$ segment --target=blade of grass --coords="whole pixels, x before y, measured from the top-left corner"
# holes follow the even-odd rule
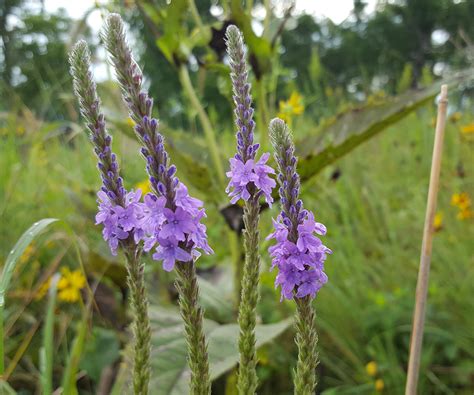
[[[55,274],[52,279],[50,284],[45,326],[44,325],[43,338],[43,345],[40,351],[40,363],[41,381],[43,392],[43,394],[52,394],[53,386],[52,382],[53,368],[54,340],[54,316],[56,304],[57,286],[59,279],[59,274]]]
[[[11,375],[30,344],[33,338],[41,323],[40,319],[33,324],[31,328],[28,332],[24,337],[22,342],[18,348],[15,354],[10,363],[5,371],[4,376],[4,380],[8,380]]]
[[[16,263],[23,253],[26,248],[37,235],[49,225],[58,219],[48,218],[34,223],[20,238],[8,255],[2,274],[0,281],[0,376],[3,376],[4,372],[4,318],[5,298]]]
[[[76,386],[76,379],[80,361],[85,345],[85,341],[87,333],[88,327],[89,314],[91,307],[91,302],[84,309],[81,321],[78,325],[78,330],[66,365],[62,383],[63,392],[64,394],[77,395],[78,393]]]

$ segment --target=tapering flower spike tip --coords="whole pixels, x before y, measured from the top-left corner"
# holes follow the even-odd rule
[[[298,359],[294,377],[295,395],[309,395],[314,394],[316,383],[316,367],[318,362],[317,347],[316,316],[312,301],[316,294],[327,281],[327,277],[324,271],[324,263],[327,254],[331,252],[316,235],[322,236],[327,232],[325,226],[314,221],[314,216],[311,212],[303,208],[303,201],[299,199],[300,179],[297,170],[297,160],[290,130],[281,119],[275,118],[270,123],[270,135],[278,168],[279,193],[282,207],[281,212],[274,222],[275,231],[267,238],[276,240],[276,245],[270,247],[269,251],[272,258],[272,268],[277,267],[279,272],[277,276],[275,285],[281,287],[281,299],[294,299],[297,306],[295,322],[296,330],[295,341],[298,347]]]

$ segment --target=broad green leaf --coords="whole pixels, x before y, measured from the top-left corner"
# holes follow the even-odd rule
[[[85,346],[84,354],[81,359],[79,366],[83,370],[96,382],[99,382],[102,371],[108,366],[113,364],[119,358],[119,344],[116,333],[110,330],[97,327],[92,330],[92,335]]]
[[[41,233],[44,229],[57,220],[52,218],[47,218],[34,223],[20,238],[10,252],[5,263],[0,281],[0,306],[4,307],[5,301],[5,295],[8,289],[11,278],[17,262],[24,252],[27,246],[31,243],[33,239]]]
[[[221,322],[226,323],[234,320],[234,307],[232,297],[232,291],[228,293],[228,290],[223,289],[222,284],[217,285],[206,280],[199,276],[198,280],[200,291],[200,304],[205,310],[207,316]]]
[[[389,99],[379,104],[353,109],[339,116],[315,135],[296,142],[296,152],[299,158],[298,170],[302,180],[306,180],[320,172],[323,168],[332,163],[375,135],[397,122],[421,106],[432,100],[439,92],[441,84],[457,85],[463,82],[474,79],[474,74],[471,69],[457,74],[443,81],[438,82],[425,89],[413,90]]]
[[[152,341],[151,368],[154,373],[151,378],[150,389],[154,395],[184,395],[189,394],[189,380],[190,374],[187,362],[187,351],[186,342],[183,334],[184,330],[181,317],[177,311],[151,307],[149,311],[152,329]],[[207,338],[211,380],[215,379],[232,368],[237,364],[239,356],[237,344],[239,329],[237,324],[218,325],[215,321],[205,320],[204,325]],[[293,323],[291,318],[275,324],[258,325],[256,330],[257,348],[273,340],[287,329]],[[115,388],[116,393],[123,393],[123,389]],[[122,367],[129,370],[129,367]]]
[[[186,359],[187,355],[186,344],[183,334],[182,318],[175,312],[156,309],[151,311],[151,316],[153,332],[152,337],[153,348],[152,355],[152,370],[158,373],[151,379],[150,388],[156,389],[156,395],[183,395],[189,393],[188,386],[190,374]],[[205,319],[205,330],[208,341],[208,349],[211,380],[215,379],[236,365],[239,357],[237,343],[239,328],[237,324],[219,325],[212,321]],[[257,340],[256,345],[259,347],[275,338],[286,330],[292,323],[291,318],[276,324],[262,325],[257,326],[256,334]]]

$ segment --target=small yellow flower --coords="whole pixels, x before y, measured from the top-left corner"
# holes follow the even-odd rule
[[[127,125],[133,128],[134,126],[135,128],[135,122],[131,119],[133,118],[128,117],[126,121]]]
[[[302,96],[297,92],[293,92],[290,97],[287,101],[280,100],[279,105],[279,110],[278,117],[286,122],[291,125],[291,123],[293,116],[297,116],[303,114],[305,108],[302,102]]]
[[[453,194],[451,198],[451,205],[454,206],[458,207],[460,210],[464,210],[468,209],[471,205],[471,200],[468,193],[464,192],[458,194],[458,193]]]
[[[69,303],[73,303],[79,301],[81,296],[80,291],[86,284],[86,279],[80,270],[75,270],[71,272],[69,268],[63,267],[61,270],[61,276],[59,280],[57,285],[58,291],[58,299],[65,302]]]
[[[137,190],[137,189],[141,189],[142,193],[142,195],[144,195],[151,192],[151,187],[150,183],[148,179],[146,179],[136,184],[134,189]]]
[[[366,366],[366,371],[369,376],[375,376],[377,372],[377,365],[375,361],[370,361]]]
[[[441,212],[437,212],[434,218],[433,225],[434,231],[436,232],[441,230],[443,225],[443,213]]]
[[[454,123],[456,123],[458,121],[462,118],[462,113],[460,112],[454,112],[449,118],[450,121]]]
[[[474,216],[474,211],[473,211],[469,208],[465,208],[467,209],[462,209],[458,212],[457,217],[459,220],[463,220],[473,218]]]
[[[471,123],[460,127],[461,133],[465,135],[470,135],[474,134],[474,122],[471,122]]]
[[[384,381],[381,379],[377,379],[374,384],[375,386],[375,390],[378,392],[382,392],[384,388]]]

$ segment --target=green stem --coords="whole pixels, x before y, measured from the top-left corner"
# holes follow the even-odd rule
[[[217,173],[217,177],[221,187],[225,186],[224,172],[216,139],[216,135],[209,119],[193,87],[187,67],[184,64],[179,67],[179,73],[180,81],[192,105],[197,112],[200,122],[201,122],[209,150]]]
[[[238,320],[240,329],[239,344],[240,360],[237,387],[240,395],[244,395],[255,394],[258,383],[256,371],[257,360],[255,331],[256,321],[256,309],[259,297],[259,292],[258,288],[259,284],[260,260],[259,253],[259,233],[258,229],[259,221],[259,205],[258,198],[253,197],[245,203],[243,220],[245,225],[244,236],[245,256],[245,260],[242,283],[242,289]]]
[[[260,138],[260,144],[262,148],[265,148],[267,144],[267,140],[268,122],[269,122],[268,115],[268,111],[266,101],[266,95],[263,77],[261,79],[256,81],[257,89],[257,101],[258,119],[258,123]]]
[[[128,276],[128,284],[130,289],[131,299],[131,305],[134,313],[133,330],[135,343],[134,348],[133,385],[135,395],[144,395],[148,394],[148,387],[150,375],[150,367],[151,331],[148,313],[148,300],[145,283],[144,272],[144,264],[140,261],[141,254],[131,249],[132,252],[127,253],[128,262],[127,266]]]
[[[234,291],[235,311],[237,311],[238,306],[240,302],[241,292],[241,284],[243,276],[243,267],[242,263],[243,259],[242,250],[241,235],[240,231],[236,231],[227,226],[226,232],[227,231],[229,243],[229,248],[231,252],[231,256],[233,268],[233,277],[234,285],[233,289]]]
[[[191,13],[196,24],[201,31],[203,28],[203,24],[198,11],[194,0],[189,0],[189,5]]]
[[[190,390],[190,395],[209,395],[211,392],[211,383],[209,373],[209,367],[207,347],[203,326],[203,311],[198,302],[198,297],[199,291],[195,266],[193,262],[177,262],[176,267],[178,278],[176,284],[179,294],[179,303],[181,315],[184,322],[185,336],[187,341],[189,366],[191,371]]]
[[[296,336],[295,340],[298,347],[298,358],[294,381],[295,386],[294,395],[313,395],[316,387],[316,375],[315,371],[318,363],[317,347],[316,316],[315,311],[312,305],[312,299],[308,296],[301,298],[294,298],[297,306],[296,319]]]
[[[2,300],[0,304],[0,380],[4,379],[3,378],[4,370],[4,303],[3,294],[2,296]]]

